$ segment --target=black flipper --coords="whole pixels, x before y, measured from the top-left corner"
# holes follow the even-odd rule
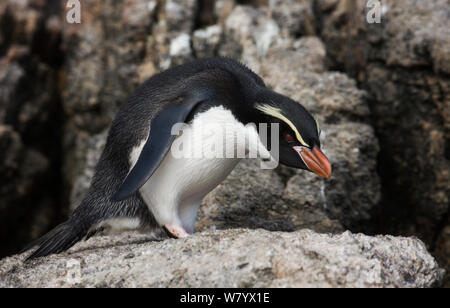
[[[78,224],[70,220],[69,220],[56,227],[52,230],[40,238],[36,241],[27,246],[22,252],[29,250],[37,246],[39,246],[31,255],[27,257],[26,261],[46,256],[52,254],[56,254],[65,251],[71,247],[86,236],[88,230],[85,229]]]
[[[194,88],[191,93],[184,97],[181,103],[173,103],[165,107],[154,119],[151,124],[150,130],[150,134],[135,165],[127,176],[117,192],[113,196],[111,200],[115,202],[124,200],[138,190],[152,175],[160,165],[170,148],[176,137],[170,133],[174,124],[185,122],[191,112],[201,103],[211,98],[214,92],[210,89]]]

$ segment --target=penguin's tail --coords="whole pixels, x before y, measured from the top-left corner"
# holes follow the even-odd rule
[[[49,232],[40,238],[30,244],[22,250],[22,253],[31,249],[37,246],[38,247],[31,255],[27,257],[26,261],[46,256],[53,254],[57,254],[62,252],[70,248],[75,244],[81,240],[87,235],[88,229],[80,225],[69,219],[69,220],[59,225]]]

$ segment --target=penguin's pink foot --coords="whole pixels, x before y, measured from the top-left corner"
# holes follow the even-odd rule
[[[184,238],[189,236],[190,234],[184,230],[184,228],[178,225],[174,224],[168,224],[163,226],[164,230],[165,229],[169,236],[176,238]]]

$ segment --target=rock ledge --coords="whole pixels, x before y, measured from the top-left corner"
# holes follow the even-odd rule
[[[418,239],[387,236],[373,237],[347,232],[338,235],[320,234],[307,230],[289,233],[260,230],[234,229],[199,233],[187,239],[155,241],[149,241],[148,236],[134,233],[126,233],[116,236],[96,237],[77,245],[66,253],[37,260],[23,264],[24,254],[0,260],[0,287],[432,287],[440,284],[443,273],[432,256],[428,253],[423,243]]]

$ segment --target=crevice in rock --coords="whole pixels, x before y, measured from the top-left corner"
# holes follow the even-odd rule
[[[444,230],[448,225],[448,223],[450,220],[450,208],[443,216],[439,223],[437,225],[437,230],[433,237],[433,238],[432,242],[430,246],[430,249],[433,253],[437,248],[438,242],[441,235]],[[450,275],[450,273],[446,273],[449,275]]]
[[[0,56],[3,57],[6,53],[9,47],[10,43],[12,39],[12,35],[13,31],[10,31],[13,29],[14,23],[9,9],[7,9],[4,15],[0,20],[0,31],[2,31],[1,35],[0,48]]]
[[[439,165],[445,170],[445,160],[449,159],[449,140],[439,143],[431,138],[433,132],[448,135],[443,114],[446,88],[438,82],[445,84],[449,79],[449,75],[435,68],[428,42],[421,43],[413,42],[418,45],[405,50],[399,48],[400,51],[412,53],[410,62],[396,59],[389,61],[379,57],[388,57],[384,53],[394,37],[392,26],[387,34],[386,24],[391,20],[384,21],[380,29],[361,24],[360,11],[354,8],[350,10],[348,1],[336,1],[337,5],[326,11],[315,1],[314,10],[317,32],[325,44],[328,59],[327,63],[328,69],[336,70],[347,74],[356,80],[358,88],[365,91],[370,95],[368,101],[371,112],[371,121],[380,144],[377,167],[382,187],[382,199],[377,208],[377,212],[368,224],[376,233],[418,237],[426,243],[432,253],[436,253],[439,237],[448,225],[450,209],[433,194],[446,193],[438,182]],[[397,36],[399,45],[410,43],[412,30],[397,30],[406,31],[405,36]],[[433,141],[439,145],[439,154],[428,154]],[[408,11],[404,16],[396,16],[397,19],[408,18],[407,14],[416,14]],[[338,45],[343,46],[341,51],[335,51]],[[374,77],[374,67],[380,75]],[[427,125],[432,128],[423,128],[419,125]],[[443,160],[437,163],[434,158]],[[349,34],[344,36],[340,32]]]
[[[193,31],[212,25],[216,24],[217,22],[217,16],[215,16],[215,11],[214,13],[215,5],[215,1],[207,0],[199,0],[195,18],[194,27]]]
[[[63,54],[61,50],[61,29],[58,23],[59,6],[52,0],[46,6],[34,8],[38,18],[34,32],[27,32],[27,42],[23,33],[17,33],[19,25],[12,12],[7,7],[4,19],[0,17],[3,40],[0,49],[0,55],[9,57],[6,63],[11,67],[15,66],[23,71],[23,75],[14,83],[8,86],[11,93],[8,99],[12,102],[7,106],[3,123],[19,134],[22,154],[17,158],[20,165],[14,167],[18,173],[13,181],[1,185],[11,186],[19,192],[17,194],[3,197],[0,202],[4,202],[8,210],[8,216],[1,220],[0,241],[0,257],[16,253],[37,236],[53,228],[62,216],[62,176],[61,172],[62,160],[62,136],[63,118],[61,92],[58,86],[59,74],[63,61]],[[26,194],[20,193],[20,185],[28,185]],[[47,22],[56,16],[53,26]],[[10,168],[7,162],[3,162],[6,168]]]
[[[270,0],[238,0],[235,2],[239,5],[247,5],[255,7],[263,7],[268,5],[268,1]]]

